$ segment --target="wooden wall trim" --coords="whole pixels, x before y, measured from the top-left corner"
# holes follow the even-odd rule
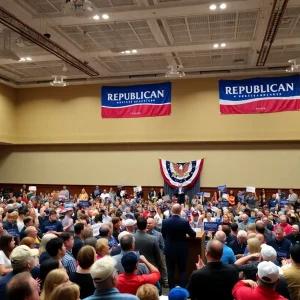
[[[27,187],[31,186],[37,186],[38,192],[48,192],[59,191],[63,188],[61,184],[27,184],[26,183]],[[88,194],[92,193],[95,189],[95,185],[67,185],[67,189],[68,189],[71,195],[77,194],[78,196],[80,193],[82,188],[85,188]],[[22,186],[22,184],[7,183],[0,184],[0,189],[10,189],[14,191],[12,192],[17,192]],[[162,186],[143,186],[143,190],[145,195],[149,195],[148,194],[152,187],[153,187],[157,193]],[[233,190],[235,195],[238,191],[244,191],[246,187],[228,187],[227,189],[228,191]],[[265,190],[268,199],[272,194],[277,192],[278,188],[269,188]],[[201,187],[201,191],[206,192],[210,192],[211,194],[216,191],[216,187]],[[99,185],[100,190],[106,189],[108,191],[112,186],[116,192],[117,188],[114,184],[110,186]],[[125,186],[126,192],[127,190],[128,195],[133,194],[133,186]],[[258,197],[261,192],[262,188],[257,188],[256,191]],[[294,192],[300,196],[300,189],[294,189]],[[280,189],[287,194],[288,194],[288,189]]]

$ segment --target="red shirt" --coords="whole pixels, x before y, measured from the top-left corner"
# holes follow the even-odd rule
[[[253,289],[247,286],[244,282],[240,281],[233,287],[232,293],[235,299],[236,300],[271,300],[269,299],[276,300],[287,300],[287,299],[283,297],[273,290],[260,286],[256,287],[258,288]]]
[[[275,232],[277,227],[280,226],[283,230],[286,235],[291,234],[292,232],[292,226],[289,224],[288,223],[284,226],[281,225],[281,222],[280,224],[276,224],[274,227],[273,231]]]
[[[118,280],[117,289],[122,293],[126,293],[134,295],[136,295],[137,289],[142,285],[146,284],[146,283],[155,285],[154,284],[160,279],[160,273],[157,271],[155,271],[150,274],[136,275],[138,274],[129,274],[125,273],[118,275]]]

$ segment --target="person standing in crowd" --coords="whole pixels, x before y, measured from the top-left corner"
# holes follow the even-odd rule
[[[7,300],[40,300],[39,291],[40,293],[40,287],[38,282],[32,278],[31,274],[28,272],[23,272],[16,275],[11,279],[7,285],[6,289],[7,291],[6,292]]]
[[[77,255],[80,249],[83,247],[84,243],[83,237],[84,225],[81,223],[77,223],[76,225],[75,223],[74,229],[75,233],[74,238],[74,244],[72,249],[72,253],[75,259],[77,259]]]
[[[217,231],[214,238],[219,241],[223,244],[223,254],[220,261],[224,264],[231,264],[235,263],[236,259],[232,249],[225,244],[226,240],[226,234],[222,231]]]
[[[67,231],[73,233],[74,231],[74,221],[72,217],[73,213],[73,209],[72,207],[68,207],[67,209],[66,207],[66,212],[65,216],[62,221],[63,231]]]
[[[86,298],[83,300],[140,300],[136,296],[128,294],[121,294],[116,287],[118,283],[118,276],[116,268],[116,261],[111,257],[107,256],[97,261],[92,265],[91,271],[91,275],[93,279],[95,288],[96,289],[93,295]]]
[[[299,225],[295,224],[293,225],[292,226],[292,233],[286,236],[287,239],[290,240],[293,245],[298,244],[300,245],[300,240]]]
[[[292,245],[290,249],[291,262],[291,266],[283,270],[283,278],[285,278],[291,292],[291,296],[292,300],[299,300],[300,286],[300,244],[295,244],[297,245]],[[282,263],[285,264],[285,261]]]
[[[122,293],[126,293],[130,294],[135,295],[140,285],[147,284],[154,284],[159,281],[160,277],[160,273],[159,273],[158,269],[149,262],[147,260],[143,255],[139,256],[134,252],[128,252],[122,257],[121,262],[125,272],[118,275],[118,280],[117,289]],[[150,274],[137,275],[138,265],[139,261],[145,264],[149,270]]]
[[[274,232],[276,232],[276,228],[279,227],[281,227],[283,230],[285,235],[288,235],[292,233],[292,227],[291,225],[287,223],[287,217],[285,215],[281,215],[280,218],[280,223],[275,225],[274,228]]]
[[[168,282],[170,289],[174,288],[175,284],[174,279],[176,266],[178,267],[180,279],[180,286],[185,288],[186,284],[186,266],[188,254],[188,246],[186,238],[187,233],[191,238],[196,238],[196,233],[190,226],[187,220],[181,218],[180,216],[181,208],[180,204],[174,204],[172,208],[172,215],[170,218],[163,220],[162,225],[162,235],[165,240],[165,249],[166,261],[168,276]]]
[[[233,241],[228,245],[233,251],[237,259],[241,258],[244,254],[245,250],[247,246],[247,232],[243,230],[239,230],[237,235],[237,239]]]
[[[293,207],[298,199],[298,195],[295,193],[294,193],[293,189],[289,189],[289,192],[288,199],[291,205],[292,203]]]
[[[275,239],[274,239],[267,244],[271,246],[276,250],[277,254],[277,259],[280,264],[282,260],[291,258],[290,257],[290,251],[291,243],[288,239],[284,237],[284,232],[281,226],[279,226],[276,228],[275,235]]]
[[[264,261],[259,263],[258,267],[257,278],[257,283],[251,280],[242,280],[237,283],[233,288],[232,293],[236,300],[266,300],[270,299],[275,300],[287,300],[278,294],[275,290],[276,286],[279,281],[279,269],[275,264],[271,262]]]
[[[76,263],[75,259],[72,254],[72,250],[74,243],[74,238],[72,234],[68,232],[63,232],[60,236],[60,238],[64,241],[64,245],[66,249],[66,254],[62,257],[61,261],[69,276],[72,272],[76,272]]]
[[[157,238],[154,236],[147,234],[147,219],[143,218],[139,218],[137,221],[138,232],[135,234],[133,236],[135,240],[135,245],[136,249],[138,249],[141,255],[144,255],[149,262],[158,268],[161,266],[161,257],[159,245]]]
[[[224,265],[221,261],[223,253],[223,244],[215,239],[208,242],[206,249],[205,254],[207,260],[207,264],[205,266],[200,256],[198,256],[198,261],[196,265],[197,270],[194,271],[191,275],[187,288],[190,294],[191,300],[202,299],[207,299],[211,298],[211,293],[213,293],[214,299],[233,300],[232,291],[233,286],[237,283],[239,279],[237,269],[232,265]]]
[[[68,201],[70,197],[69,192],[64,184],[62,191],[61,189],[60,194],[64,195],[66,200],[67,201]]]
[[[246,231],[248,230],[249,220],[248,220],[249,218],[247,214],[242,214],[241,218],[242,220],[242,222],[238,223],[238,226],[239,230],[243,230]]]
[[[192,219],[189,223],[192,228],[195,228],[202,229],[203,225],[203,223],[202,221],[199,217],[199,212],[195,210],[192,213]]]
[[[7,274],[7,273],[12,272],[11,262],[9,258],[11,253],[15,246],[15,241],[13,236],[8,234],[4,235],[0,238],[0,278],[1,278]]]
[[[56,259],[60,261],[62,260],[66,253],[66,248],[62,239],[57,237],[58,238],[56,238],[49,240],[46,246],[46,250],[50,256],[51,258]]]
[[[63,227],[61,222],[57,220],[57,214],[55,210],[51,210],[49,216],[49,220],[44,222],[43,225],[42,229],[42,233],[52,233],[58,235],[60,235],[63,231]]]

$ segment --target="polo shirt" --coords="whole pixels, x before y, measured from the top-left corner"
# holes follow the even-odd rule
[[[130,274],[126,273],[118,275],[118,279],[117,288],[121,293],[126,293],[134,295],[136,294],[138,288],[142,285],[147,284],[151,284],[155,285],[156,282],[160,279],[160,275],[159,271],[155,271],[150,274],[139,275],[135,274]]]
[[[291,242],[293,245],[298,244],[300,244],[300,235],[298,232],[298,235],[296,237],[292,234],[287,235],[286,238],[291,241]]]
[[[268,245],[273,247],[277,253],[277,259],[280,263],[281,262],[283,258],[290,258],[290,253],[291,241],[285,238],[280,242],[275,239],[268,243],[267,243]]]
[[[109,288],[111,289],[99,290],[95,290],[95,291],[93,295],[86,298],[83,300],[140,300],[137,297],[129,294],[121,294],[117,288]]]
[[[283,273],[282,277],[285,278],[290,290],[291,296],[292,299],[294,300],[299,299],[298,296],[300,284],[300,264],[293,264],[291,267],[284,270]]]
[[[232,249],[226,245],[224,243],[223,246],[223,254],[221,260],[222,263],[225,264],[234,264],[236,260],[235,256]]]
[[[65,255],[61,260],[62,264],[66,270],[69,276],[71,272],[76,272],[76,261],[73,256],[71,252],[67,250]]]
[[[287,299],[281,296],[277,293],[277,292],[272,289],[264,288],[266,287],[258,286],[257,288],[253,289],[250,287],[246,286],[246,284],[242,281],[238,281],[233,288],[232,293],[235,299],[238,300],[253,300],[257,299],[262,300],[271,300],[269,299],[276,300],[285,300]]]
[[[245,250],[247,245],[245,244],[240,245],[237,240],[232,241],[228,246],[233,250],[233,251],[235,255],[242,254],[244,254]]]

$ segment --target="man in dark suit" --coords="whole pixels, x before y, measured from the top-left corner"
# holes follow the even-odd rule
[[[176,266],[178,267],[180,278],[180,286],[184,288],[186,287],[186,265],[188,253],[188,245],[186,239],[186,234],[193,238],[196,237],[196,233],[190,226],[187,220],[180,217],[181,208],[180,204],[175,204],[172,208],[172,216],[162,221],[162,234],[165,241],[165,248],[166,262],[168,274],[168,281],[170,289],[175,287],[174,279]]]
[[[180,204],[184,204],[185,200],[185,191],[184,187],[182,187],[181,183],[178,187],[178,188],[175,189],[174,193],[178,200],[179,205]]]
[[[147,224],[147,219],[143,218],[139,218],[137,221],[138,232],[135,234],[133,236],[135,240],[135,250],[140,252],[141,255],[144,255],[149,262],[159,269],[161,266],[161,257],[158,240],[155,236],[150,235],[146,232]]]
[[[232,292],[234,285],[238,282],[239,278],[238,272],[236,268],[232,265],[224,265],[220,260],[223,254],[223,243],[215,239],[208,242],[205,254],[207,260],[207,264],[205,266],[200,256],[198,256],[198,263],[196,264],[197,270],[194,271],[191,276],[187,288],[188,292],[189,290],[191,300],[206,299],[211,299],[213,294],[213,299],[231,300],[233,299]]]

